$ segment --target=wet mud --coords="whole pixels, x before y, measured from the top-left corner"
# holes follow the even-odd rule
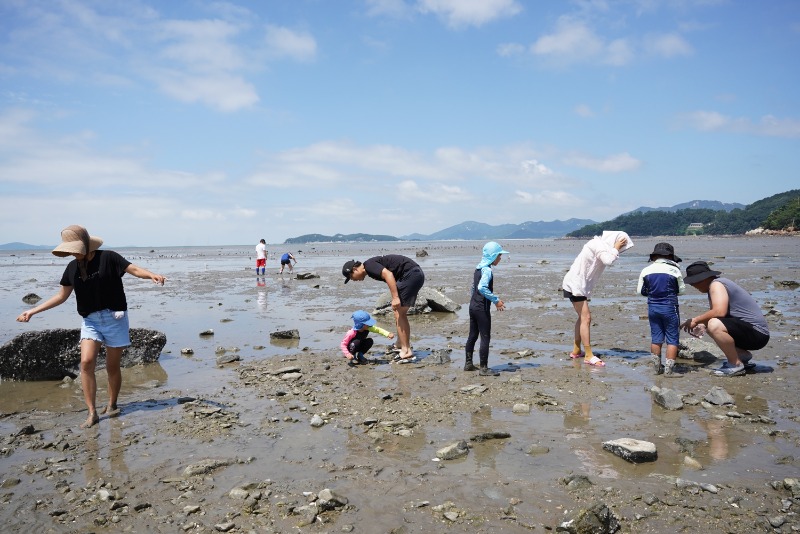
[[[100,532],[291,532],[547,532],[596,502],[606,504],[627,532],[658,532],[704,528],[722,532],[789,531],[799,528],[800,412],[797,407],[798,290],[780,282],[800,279],[800,242],[795,238],[670,238],[685,265],[702,258],[751,291],[767,314],[773,337],[766,348],[756,353],[757,372],[728,380],[709,374],[721,361],[679,359],[680,379],[652,375],[648,365],[649,339],[645,298],[635,295],[636,279],[657,239],[642,239],[604,274],[591,303],[593,346],[608,366],[599,369],[569,358],[575,313],[558,292],[560,281],[583,242],[526,240],[502,243],[511,253],[496,270],[495,289],[509,309],[493,315],[491,366],[500,376],[486,377],[461,370],[468,325],[466,307],[454,314],[428,314],[410,318],[417,363],[390,364],[389,341],[377,335],[368,365],[348,367],[338,348],[354,309],[370,310],[385,288],[373,281],[343,285],[340,270],[343,260],[393,252],[410,255],[423,248],[430,254],[420,260],[427,282],[464,306],[482,242],[369,245],[308,245],[298,252],[297,272],[314,272],[321,277],[304,281],[276,275],[275,261],[264,280],[254,277],[251,247],[119,251],[134,261],[170,278],[162,289],[126,279],[132,325],[164,331],[169,339],[160,363],[124,370],[119,418],[103,418],[93,429],[78,429],[86,414],[78,382],[0,382],[0,517],[7,531]],[[39,254],[0,257],[6,282],[0,311],[7,319],[1,342],[29,329],[76,326],[74,301],[40,315],[25,326],[14,322],[29,291],[46,298],[55,290],[63,264]],[[631,464],[603,449],[602,442],[627,437],[653,442],[659,454],[655,462]],[[671,412],[654,403],[649,389],[654,385],[684,393],[684,408]],[[689,287],[681,300],[681,316],[697,315],[707,307],[705,297]],[[735,405],[716,406],[702,400],[717,385],[733,396]],[[469,453],[455,460],[439,460],[438,451],[464,440]],[[269,332],[298,328],[301,340],[269,340]],[[220,353],[239,355],[239,361],[218,367],[215,360]],[[98,371],[98,405],[105,399],[105,375]],[[390,316],[378,318],[379,325],[394,331]],[[452,361],[438,363],[446,348]]]

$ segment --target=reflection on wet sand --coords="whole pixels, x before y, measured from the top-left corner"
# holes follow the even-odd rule
[[[123,429],[123,422],[118,419],[110,420],[106,418],[107,424],[102,432],[99,425],[95,425],[96,439],[85,440],[85,451],[86,459],[84,463],[84,484],[88,485],[94,483],[99,479],[110,477],[116,478],[121,477],[126,479],[129,474],[129,470],[125,460],[126,449],[128,445]]]

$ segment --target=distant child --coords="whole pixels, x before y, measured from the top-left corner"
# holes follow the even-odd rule
[[[348,332],[343,339],[340,346],[344,356],[348,359],[350,364],[365,364],[369,362],[364,355],[372,348],[374,341],[368,337],[370,332],[376,333],[391,339],[395,338],[394,334],[376,326],[376,320],[369,315],[366,311],[358,310],[351,315],[354,325]]]
[[[680,322],[678,296],[686,291],[680,267],[676,264],[682,260],[675,255],[673,246],[668,243],[657,243],[649,258],[652,263],[643,269],[638,280],[637,293],[648,297],[648,316],[651,334],[651,361],[655,375],[662,374],[666,376],[674,376],[674,367],[678,352]],[[661,356],[662,346],[666,338],[667,345],[666,359],[662,365]]]
[[[281,268],[278,274],[282,274],[285,267],[288,267],[290,274],[293,270],[292,261],[296,265],[297,261],[293,254],[289,252],[285,252],[281,257],[280,262]]]
[[[261,239],[259,243],[255,246],[256,254],[256,271],[257,277],[259,274],[259,268],[261,276],[265,275],[266,264],[267,258],[267,252],[265,239]]]
[[[619,231],[603,231],[601,236],[596,236],[584,245],[562,281],[563,296],[569,299],[578,316],[574,326],[574,342],[570,358],[576,359],[583,357],[585,364],[601,367],[605,366],[605,362],[593,354],[590,341],[591,315],[589,307],[589,301],[594,287],[607,266],[611,265],[618,259],[620,254],[634,246],[633,242],[626,232]]]
[[[479,375],[484,376],[500,376],[497,372],[491,370],[488,366],[489,347],[491,336],[491,304],[494,303],[498,312],[505,309],[504,303],[493,292],[493,272],[492,267],[500,262],[502,254],[509,254],[497,242],[489,242],[484,245],[482,252],[482,260],[476,267],[473,273],[472,293],[469,308],[470,329],[465,348],[466,355],[464,371],[474,371],[473,356],[474,347],[479,335],[481,339],[479,354]]]

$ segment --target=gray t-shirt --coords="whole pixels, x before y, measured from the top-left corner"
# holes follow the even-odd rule
[[[714,280],[723,284],[727,291],[729,302],[729,307],[726,316],[740,319],[752,325],[755,330],[766,335],[769,335],[767,322],[758,304],[748,292],[729,279],[720,277]],[[711,302],[711,298],[709,293],[709,302]]]

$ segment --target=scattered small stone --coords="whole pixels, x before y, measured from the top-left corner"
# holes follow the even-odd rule
[[[469,451],[468,444],[463,440],[452,444],[437,451],[437,458],[444,460],[450,460],[462,457],[468,455]]]
[[[522,414],[529,413],[531,409],[529,404],[524,403],[517,403],[513,405],[512,409],[512,413]]]
[[[734,399],[726,390],[719,386],[715,386],[704,396],[704,400],[711,404],[719,406],[724,405],[730,404],[731,405],[736,404]]]

